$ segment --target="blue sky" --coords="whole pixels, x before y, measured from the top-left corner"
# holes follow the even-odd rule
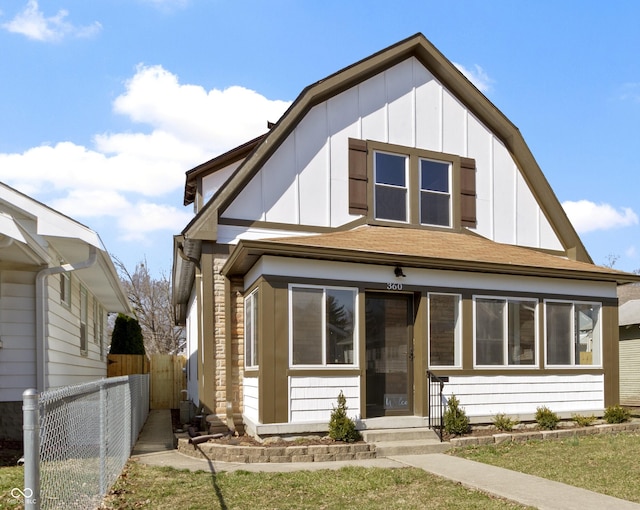
[[[182,206],[185,171],[265,131],[266,121],[275,121],[304,87],[417,32],[422,32],[443,54],[461,68],[483,92],[518,127],[595,262],[603,265],[616,257],[615,268],[631,271],[640,268],[640,206],[637,196],[640,136],[640,3],[635,1],[551,0],[442,1],[254,0],[0,0],[0,180],[67,214],[99,232],[108,250],[131,268],[145,256],[153,272],[171,272],[172,235],[180,232],[192,215],[191,208]]]

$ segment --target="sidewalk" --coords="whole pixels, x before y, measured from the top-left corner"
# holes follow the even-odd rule
[[[288,472],[306,470],[339,469],[346,466],[393,468],[415,467],[444,478],[458,482],[467,487],[543,510],[561,509],[565,510],[640,509],[640,505],[568,485],[444,454],[407,455],[358,461],[339,462],[241,464],[209,461],[186,456],[174,450],[174,438],[171,427],[170,411],[166,410],[151,410],[132,453],[132,460],[154,466],[169,466],[177,469],[202,470],[213,473],[240,470],[256,472]]]

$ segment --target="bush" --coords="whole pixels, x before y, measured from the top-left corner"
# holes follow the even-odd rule
[[[611,406],[605,409],[604,418],[608,424],[616,424],[625,422],[629,420],[631,415],[629,410],[624,408],[619,405]]]
[[[461,435],[468,432],[470,427],[469,420],[464,409],[460,407],[458,399],[453,394],[448,400],[447,405],[447,409],[444,414],[443,418],[445,431],[449,434],[457,435]]]
[[[557,425],[560,420],[557,414],[553,412],[545,406],[537,408],[535,417],[536,421],[541,429],[546,430],[553,430],[557,428]]]
[[[575,414],[571,416],[573,419],[579,427],[586,427],[590,426],[596,421],[596,417],[593,415],[588,416],[584,416],[580,414]]]
[[[513,419],[509,417],[504,413],[500,413],[495,416],[493,420],[493,424],[498,430],[503,431],[512,431],[514,427],[518,424],[518,421]]]
[[[119,313],[116,319],[112,336],[109,354],[145,354],[144,340],[141,328],[137,319],[121,313]]]
[[[338,407],[333,407],[329,424],[329,435],[333,440],[348,442],[356,442],[361,438],[360,434],[356,429],[355,422],[347,416],[346,398],[341,390],[337,399]]]

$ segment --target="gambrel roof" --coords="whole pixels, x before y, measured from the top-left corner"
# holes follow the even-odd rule
[[[402,41],[305,88],[288,110],[269,132],[241,147],[251,149],[243,163],[183,230],[182,235],[186,240],[216,240],[218,213],[228,207],[268,159],[306,115],[312,107],[411,57],[419,61],[463,104],[504,143],[560,241],[568,257],[583,262],[592,262],[585,248],[517,128],[445,57],[421,34],[417,34]],[[217,168],[227,160],[235,150],[212,160],[191,171]],[[185,199],[192,199],[193,181],[188,178]]]

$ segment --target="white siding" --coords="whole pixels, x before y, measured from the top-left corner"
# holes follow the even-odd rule
[[[259,423],[259,379],[256,377],[243,377],[243,388],[244,402],[243,415],[247,417],[251,421],[254,423]]]
[[[88,301],[87,330],[88,339],[86,356],[80,353],[80,288],[81,282],[76,273],[72,273],[71,280],[71,308],[60,303],[59,288],[59,275],[47,277],[47,285],[48,298],[46,308],[45,330],[47,337],[46,368],[46,389],[50,389],[75,384],[93,381],[107,376],[106,357],[100,360],[100,344],[95,342],[93,296],[89,295]]]
[[[604,408],[604,375],[579,375],[493,376],[450,376],[449,382],[445,383],[444,392],[447,398],[455,395],[469,417],[491,417],[499,413],[514,415],[522,417],[534,415],[538,406],[547,406],[552,412],[560,413],[602,412]]]
[[[620,401],[622,405],[636,406],[640,406],[640,339],[624,340],[619,342],[620,376]]]
[[[337,398],[341,390],[346,398],[347,414],[353,419],[357,419],[360,414],[360,388],[359,377],[300,377],[290,376],[289,381],[289,423],[316,422],[329,422],[332,410],[337,404]]]
[[[606,283],[520,276],[515,276],[405,268],[403,268],[406,276],[402,284],[420,286],[427,288],[437,287],[455,289],[483,289],[494,292],[520,292],[525,289],[529,292],[550,296],[555,294],[564,296],[568,295],[610,298],[616,298],[616,283]],[[263,256],[245,276],[245,288],[257,279],[261,275],[278,275],[295,278],[310,278],[349,282],[356,281],[385,284],[392,278],[393,268],[388,266],[367,265],[327,261],[312,261],[301,259]]]
[[[199,325],[198,302],[196,292],[194,291],[189,301],[185,329],[186,334],[187,378],[187,399],[199,407],[198,378],[198,343],[200,323]],[[199,278],[195,283],[199,285]]]
[[[36,387],[35,328],[35,273],[31,272],[9,271],[1,271],[0,276],[0,337],[3,346],[0,350],[0,402],[21,401],[23,390]]]
[[[202,178],[203,198],[203,203],[206,203],[220,188],[240,165],[244,161],[239,161],[221,169]]]
[[[221,216],[228,218],[315,226],[338,227],[355,219],[348,212],[348,169],[347,138],[353,137],[451,153],[476,159],[477,168],[477,233],[495,241],[532,247],[559,250],[561,245],[506,147],[416,60],[411,58],[328,100],[313,107],[240,194]]]

